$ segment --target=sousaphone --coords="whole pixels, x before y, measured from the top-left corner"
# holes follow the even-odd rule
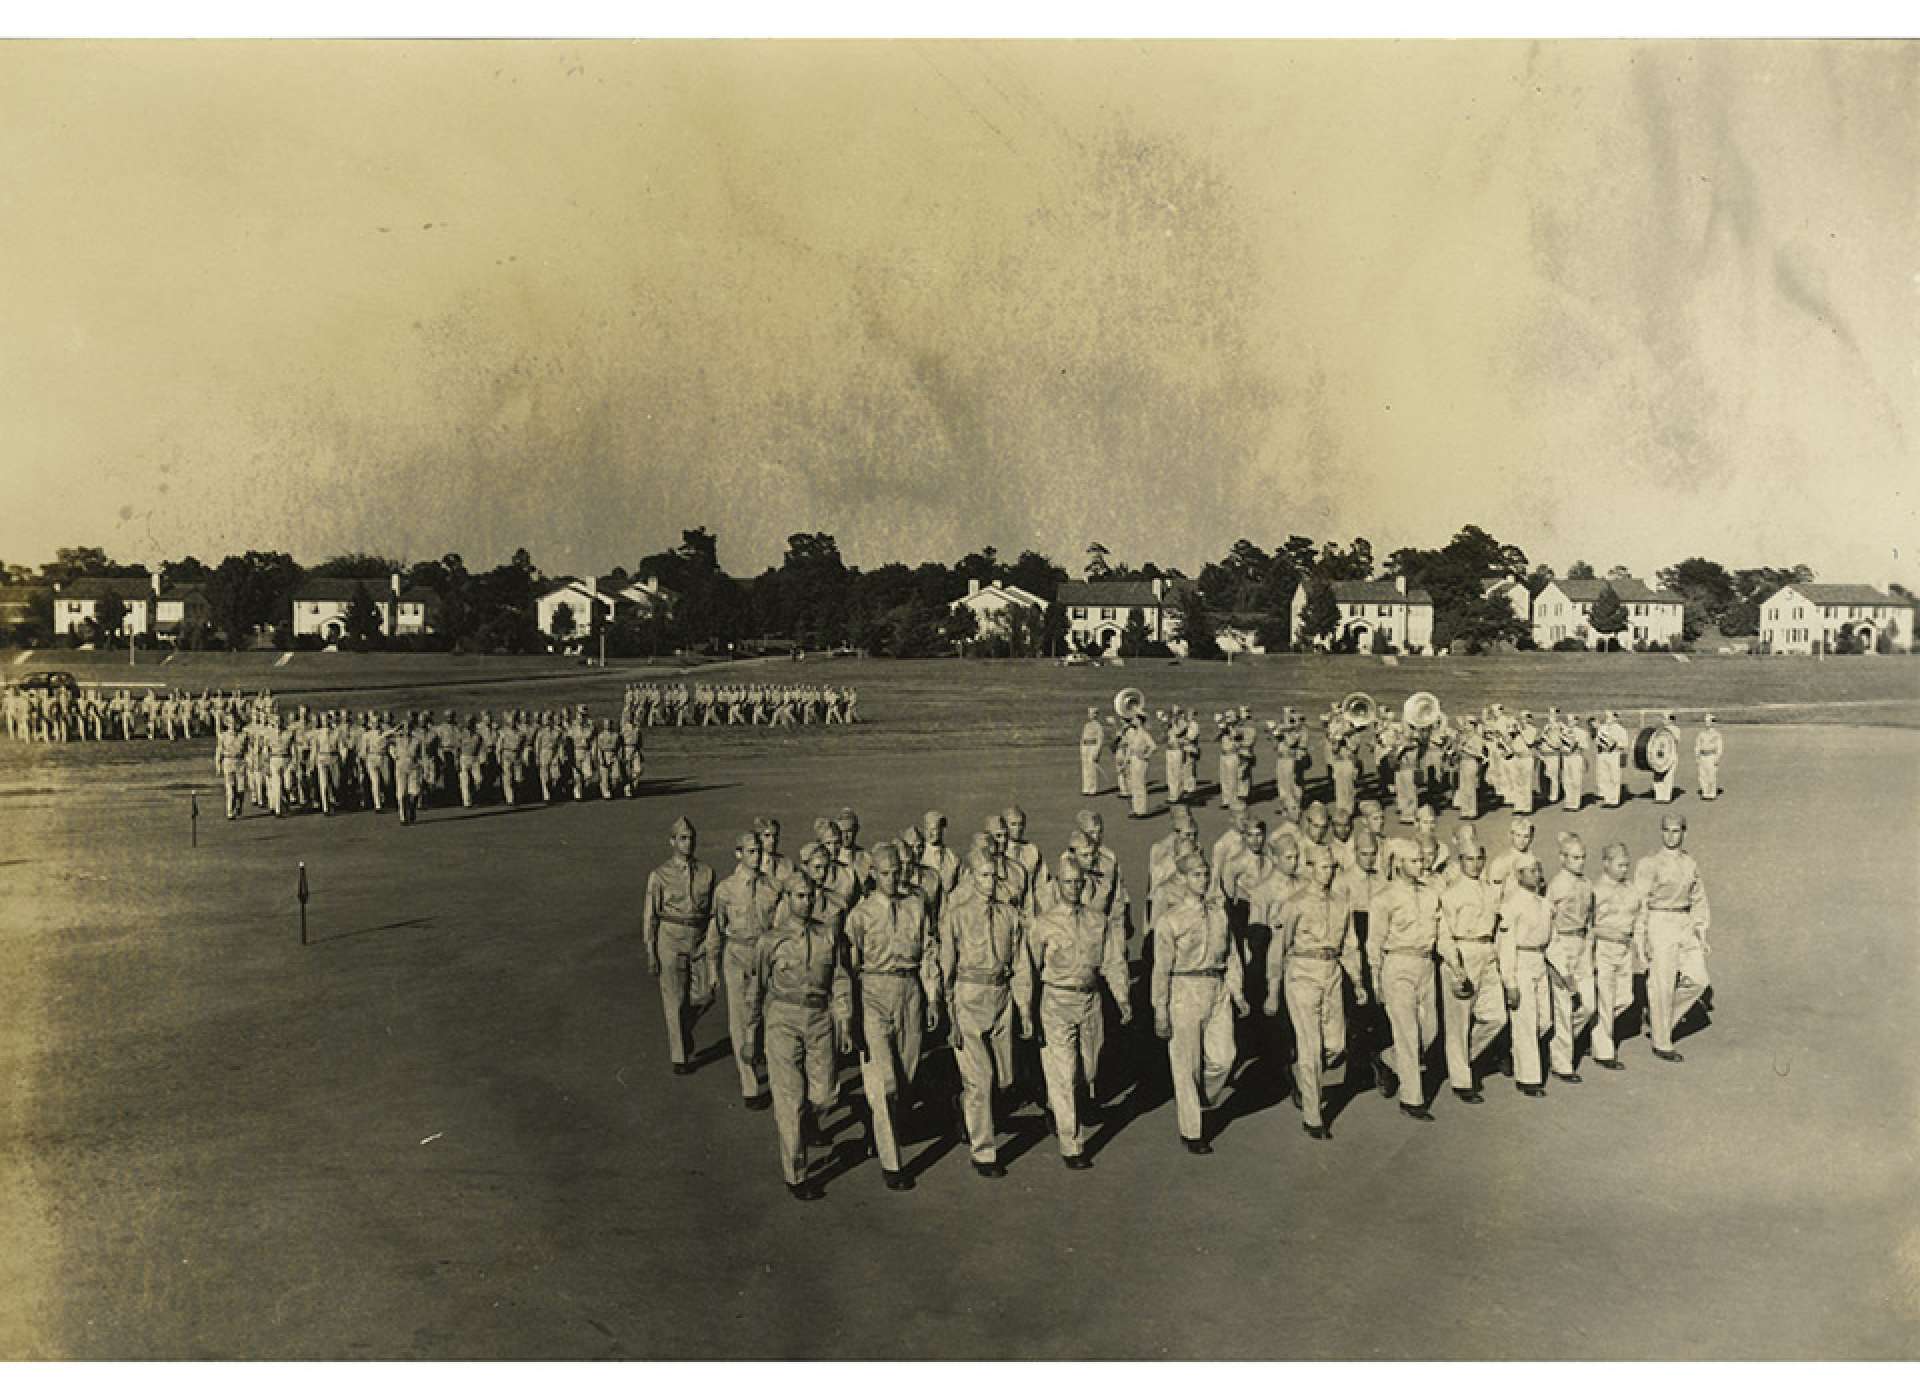
[[[1363,728],[1373,725],[1377,718],[1378,708],[1371,696],[1363,692],[1353,692],[1341,702],[1340,710],[1354,727]]]
[[[1410,727],[1423,730],[1432,728],[1439,723],[1442,717],[1441,705],[1436,696],[1428,692],[1418,692],[1408,697],[1404,703],[1402,713],[1402,721]]]
[[[1133,687],[1126,687],[1117,692],[1113,700],[1113,708],[1117,716],[1123,720],[1130,721],[1145,714],[1146,705],[1145,697],[1140,689]]]

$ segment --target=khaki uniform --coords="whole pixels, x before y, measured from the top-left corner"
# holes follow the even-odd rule
[[[1636,868],[1635,882],[1646,899],[1645,925],[1647,932],[1650,1032],[1655,1050],[1671,1051],[1673,1030],[1709,986],[1706,937],[1711,925],[1710,905],[1695,862],[1689,852],[1664,850],[1641,859]]]
[[[1391,880],[1370,908],[1367,951],[1378,996],[1386,1012],[1393,1037],[1391,1059],[1400,1082],[1400,1102],[1418,1107],[1425,1103],[1422,1058],[1439,1034],[1434,962],[1440,921],[1439,892],[1430,885]]]
[[[1169,1056],[1180,1136],[1192,1142],[1203,1135],[1203,1109],[1213,1104],[1231,1076],[1235,1055],[1233,1001],[1243,996],[1243,966],[1229,929],[1225,907],[1215,899],[1202,900],[1189,895],[1163,912],[1155,912],[1152,999],[1155,1015],[1170,1022]]]
[[[1495,945],[1495,931],[1501,891],[1483,879],[1471,879],[1463,873],[1441,893],[1441,922],[1436,946],[1446,987],[1441,1001],[1449,1084],[1458,1091],[1471,1091],[1476,1087],[1473,1065],[1493,1045],[1509,1021]],[[1456,995],[1463,986],[1472,988],[1469,998]]]
[[[1294,1035],[1293,1075],[1305,1124],[1323,1126],[1323,1080],[1329,1061],[1344,1054],[1347,1038],[1342,974],[1357,986],[1363,976],[1358,943],[1354,934],[1351,907],[1337,883],[1325,891],[1296,884],[1277,916],[1267,960],[1268,984],[1282,990]]]
[[[1023,1020],[1032,999],[1032,973],[1025,947],[1024,918],[1016,908],[990,899],[976,898],[947,906],[941,921],[941,979],[951,992],[953,1034],[962,1083],[962,1113],[972,1161],[989,1164],[998,1160],[991,1091],[1013,1083],[1013,1032],[1016,1015]]]
[[[1148,785],[1151,758],[1159,747],[1144,723],[1130,725],[1121,738],[1119,753],[1123,782],[1130,799],[1132,816],[1143,817],[1149,813]]]
[[[818,1113],[831,1107],[836,1095],[836,1030],[852,1026],[851,988],[837,947],[839,915],[823,891],[808,896],[783,898],[758,949],[758,980],[762,992],[767,1065],[777,1129],[782,1176],[789,1186],[803,1182],[808,1168],[801,1110],[809,1101]]]
[[[1646,962],[1646,908],[1644,895],[1632,882],[1616,882],[1604,875],[1594,883],[1595,909],[1594,925],[1595,1017],[1592,1038],[1594,1056],[1604,1060],[1618,1059],[1614,1029],[1620,1014],[1632,1006],[1634,965]]]
[[[1596,785],[1599,795],[1606,806],[1618,807],[1623,800],[1624,786],[1624,767],[1626,752],[1632,741],[1624,727],[1616,722],[1601,725],[1596,736]]]
[[[1552,935],[1551,909],[1544,898],[1516,885],[1505,894],[1500,905],[1496,949],[1504,988],[1518,993],[1518,1005],[1510,1008],[1515,1075],[1522,1085],[1538,1085],[1543,1077],[1539,1041],[1552,1025],[1552,1005],[1546,954]]]
[[[758,949],[778,902],[778,884],[758,871],[738,869],[715,886],[713,927],[721,957],[721,972],[727,994],[729,1035],[743,1098],[756,1098],[766,1089],[761,1074],[762,1046],[762,990],[759,983]]]
[[[1083,726],[1080,737],[1079,746],[1081,777],[1081,796],[1096,796],[1100,790],[1099,758],[1106,742],[1105,731],[1098,721],[1090,718]]]
[[[1593,1017],[1596,996],[1592,935],[1595,899],[1591,882],[1562,869],[1549,881],[1545,895],[1551,911],[1552,938],[1546,954],[1554,1015],[1549,1058],[1555,1074],[1573,1074],[1576,1064],[1576,1041]]]
[[[690,1002],[709,999],[712,956],[707,945],[708,926],[712,917],[716,879],[712,869],[697,859],[682,862],[676,855],[649,874],[643,899],[642,936],[647,951],[660,962],[659,984],[671,1060],[676,1065],[687,1063],[690,1053]]]
[[[1718,770],[1724,747],[1723,735],[1718,728],[1704,727],[1696,737],[1695,752],[1698,771],[1698,793],[1702,800],[1716,800],[1719,794]]]
[[[914,889],[898,896],[877,890],[862,899],[845,924],[850,963],[859,980],[864,1045],[861,1057],[861,1077],[872,1121],[874,1140],[882,1168],[893,1173],[902,1169],[894,1119],[897,1104],[910,1090],[920,1062],[927,1006],[940,1004],[942,986],[937,935],[925,897]]]
[[[1099,909],[1060,902],[1035,924],[1028,945],[1038,985],[1038,1020],[1042,1036],[1041,1063],[1061,1153],[1065,1157],[1078,1157],[1085,1147],[1078,1116],[1078,1086],[1081,1081],[1093,1090],[1104,1040],[1105,1020],[1097,983],[1103,979],[1117,1004],[1126,1008],[1129,994],[1124,940]]]

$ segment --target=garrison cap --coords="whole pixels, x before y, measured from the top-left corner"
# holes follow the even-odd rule
[[[695,835],[696,831],[695,827],[684,815],[675,820],[670,829],[671,833],[676,835],[680,834]]]

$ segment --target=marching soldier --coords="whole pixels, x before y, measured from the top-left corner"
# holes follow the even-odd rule
[[[824,1193],[819,1183],[808,1179],[806,1108],[811,1104],[815,1123],[833,1106],[836,1096],[836,1055],[852,1051],[852,1006],[850,986],[838,948],[840,915],[831,896],[819,884],[827,868],[827,853],[813,846],[797,871],[788,876],[769,928],[760,940],[757,973],[761,994],[767,1065],[780,1148],[782,1176],[795,1199],[812,1202]]]
[[[216,745],[216,767],[221,777],[225,798],[225,812],[228,820],[236,820],[245,809],[245,793],[244,766],[246,741],[233,716],[229,714],[223,718]]]
[[[838,849],[835,855],[836,862],[842,866],[852,875],[857,889],[863,892],[874,887],[874,862],[868,851],[858,845],[860,822],[858,815],[850,806],[843,806],[833,820],[838,835]]]
[[[421,770],[424,764],[423,737],[415,722],[411,719],[395,733],[391,747],[395,796],[401,824],[413,824],[416,820],[422,791]]]
[[[1242,965],[1231,935],[1224,906],[1210,893],[1210,875],[1205,860],[1195,853],[1181,858],[1177,886],[1169,892],[1169,908],[1155,914],[1152,990],[1156,1034],[1167,1042],[1180,1137],[1190,1154],[1209,1155],[1213,1150],[1204,1132],[1204,1110],[1215,1102],[1231,1075],[1235,1057],[1234,1017],[1246,1015]]]
[[[1646,900],[1645,922],[1649,966],[1648,993],[1653,1054],[1661,1060],[1678,1063],[1684,1058],[1673,1046],[1673,1030],[1708,989],[1709,978],[1706,960],[1712,951],[1706,939],[1712,923],[1709,901],[1694,858],[1684,848],[1687,825],[1684,815],[1668,814],[1661,821],[1663,850],[1640,860],[1634,878]]]
[[[759,944],[767,930],[781,893],[779,885],[764,873],[762,852],[756,834],[747,831],[736,838],[736,869],[714,887],[713,930],[720,953],[722,978],[727,994],[730,1043],[738,1072],[744,1106],[751,1110],[765,1110],[770,1102],[762,1072],[762,994],[759,982]]]
[[[874,888],[846,921],[850,967],[859,980],[863,1037],[860,1049],[862,1081],[870,1115],[872,1136],[887,1188],[901,1192],[914,1184],[903,1168],[895,1127],[896,1110],[909,1099],[921,1056],[922,1036],[936,1029],[942,989],[938,938],[925,897],[905,879],[900,851],[890,843],[882,843],[873,851]]]
[[[1698,790],[1700,798],[1705,801],[1716,800],[1719,794],[1718,771],[1724,747],[1723,733],[1716,726],[1714,713],[1708,712],[1703,716],[1703,726],[1695,740],[1695,753],[1698,771]]]
[[[1578,715],[1570,715],[1562,729],[1560,745],[1560,784],[1562,791],[1564,811],[1578,812],[1583,805],[1587,766],[1585,748],[1587,725]]]
[[[761,874],[774,882],[777,888],[784,888],[787,878],[795,869],[793,862],[778,850],[781,826],[778,820],[771,816],[763,815],[755,818],[752,825],[762,852]]]
[[[1039,913],[1046,889],[1052,882],[1038,845],[1025,839],[1027,816],[1019,806],[1009,806],[1002,814],[1006,832],[1005,855],[1025,873],[1028,892],[1028,908],[1030,913]]]
[[[1592,939],[1595,904],[1594,888],[1584,875],[1586,852],[1580,837],[1564,832],[1559,840],[1562,868],[1547,885],[1546,896],[1550,911],[1552,937],[1546,952],[1553,1016],[1549,1064],[1554,1077],[1568,1083],[1581,1083],[1576,1057],[1578,1036],[1594,1015],[1595,979]]]
[[[1317,1141],[1332,1136],[1324,1121],[1323,1075],[1337,1064],[1344,1080],[1347,1036],[1342,974],[1353,987],[1357,1003],[1364,1007],[1368,1002],[1349,902],[1336,881],[1335,861],[1323,849],[1315,848],[1308,861],[1305,876],[1280,903],[1267,958],[1267,990],[1263,1009],[1269,1019],[1277,1017],[1283,992],[1294,1033],[1293,1099],[1302,1114],[1302,1128]]]
[[[1607,709],[1595,737],[1596,759],[1596,786],[1604,804],[1610,808],[1620,806],[1623,799],[1625,754],[1631,743],[1631,738],[1619,721],[1616,712]]]
[[[1177,875],[1176,865],[1183,836],[1197,841],[1196,823],[1191,808],[1176,806],[1170,810],[1171,831],[1154,843],[1149,852],[1148,919],[1150,927],[1163,891]]]
[[[951,989],[951,1019],[961,1080],[962,1122],[974,1171],[985,1178],[1005,1177],[1006,1168],[999,1163],[994,1122],[994,1089],[1008,1090],[1013,1084],[1013,1028],[1017,1019],[1022,1039],[1031,1038],[1031,965],[1026,951],[1024,920],[1019,911],[997,898],[994,861],[984,854],[970,860],[967,879],[973,887],[973,898],[948,904],[941,919],[941,985]]]
[[[1106,744],[1106,734],[1100,723],[1097,708],[1087,707],[1086,720],[1081,731],[1079,745],[1081,776],[1081,796],[1093,796],[1099,793],[1101,785],[1099,762],[1100,755]]]
[[[659,983],[673,1073],[680,1075],[692,1074],[690,1036],[693,1006],[704,1009],[713,998],[718,949],[709,945],[707,935],[712,916],[716,881],[713,869],[695,858],[696,833],[692,823],[682,816],[671,826],[672,857],[648,875],[643,902],[641,931],[650,973]]]
[[[1503,898],[1513,887],[1520,868],[1529,862],[1537,860],[1530,850],[1535,832],[1535,825],[1530,816],[1516,815],[1510,819],[1509,826],[1511,848],[1489,862],[1485,877],[1489,884],[1496,888]]]
[[[1592,1036],[1593,1063],[1611,1071],[1625,1069],[1618,1056],[1615,1031],[1619,1016],[1633,1004],[1635,967],[1648,965],[1645,897],[1631,879],[1628,847],[1617,841],[1607,846],[1603,854],[1603,873],[1594,883],[1595,1018]]]
[[[932,870],[938,878],[943,893],[951,893],[959,879],[960,869],[959,857],[943,843],[948,818],[939,810],[929,810],[923,817],[921,828],[921,846],[919,858],[921,865]]]
[[[1041,1032],[1041,1059],[1048,1100],[1064,1164],[1070,1171],[1090,1167],[1081,1130],[1078,1095],[1082,1084],[1097,1103],[1096,1084],[1105,1026],[1098,982],[1103,979],[1116,1004],[1122,1027],[1132,1020],[1124,940],[1100,908],[1086,900],[1088,882],[1077,858],[1067,853],[1059,860],[1055,897],[1050,910],[1035,923],[1028,945],[1039,996],[1037,1019]]]
[[[1424,1093],[1423,1058],[1439,1032],[1434,963],[1440,917],[1438,893],[1428,882],[1425,858],[1419,846],[1397,838],[1387,845],[1387,887],[1370,908],[1367,950],[1376,997],[1387,1013],[1392,1035],[1391,1052],[1378,1061],[1380,1091],[1389,1097],[1397,1088],[1402,1114],[1421,1121],[1432,1121]]]
[[[1491,1048],[1507,1025],[1507,1006],[1494,942],[1501,892],[1483,879],[1485,852],[1475,840],[1461,844],[1459,852],[1460,875],[1440,893],[1441,918],[1436,948],[1447,994],[1443,1002],[1442,1015],[1449,1083],[1456,1097],[1467,1104],[1483,1103],[1473,1065]]]
[[[1537,856],[1521,856],[1514,871],[1513,882],[1502,897],[1496,931],[1496,950],[1510,1018],[1516,1084],[1523,1096],[1545,1097],[1539,1041],[1552,1027],[1552,1003],[1545,955],[1552,938],[1552,911],[1542,893],[1544,878]]]

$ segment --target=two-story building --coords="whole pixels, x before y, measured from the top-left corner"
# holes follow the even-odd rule
[[[1514,617],[1524,624],[1530,623],[1532,601],[1526,584],[1509,576],[1501,575],[1481,578],[1482,596],[1497,599],[1507,605]]]
[[[54,587],[54,631],[58,637],[88,636],[101,604],[110,593],[124,605],[124,613],[116,635],[144,636],[153,629],[155,599],[159,581],[157,574],[146,577],[84,577]]]
[[[1535,645],[1545,650],[1564,640],[1574,639],[1591,650],[1602,642],[1591,626],[1592,609],[1604,590],[1610,586],[1625,607],[1629,626],[1615,636],[1620,648],[1658,644],[1671,646],[1683,638],[1684,600],[1675,592],[1652,588],[1638,578],[1615,579],[1557,579],[1550,582],[1532,602],[1532,633]]]
[[[331,644],[346,639],[346,615],[357,590],[364,589],[374,605],[381,634],[392,637],[424,634],[437,620],[440,602],[437,592],[424,587],[402,588],[399,573],[385,578],[310,578],[296,587],[292,595],[292,635],[318,637]]]
[[[1315,645],[1364,652],[1373,651],[1377,637],[1380,644],[1405,653],[1428,652],[1432,647],[1434,609],[1431,595],[1423,589],[1410,590],[1403,575],[1389,581],[1334,581],[1330,585],[1340,618],[1331,637]],[[1289,623],[1290,635],[1298,641],[1310,586],[1304,582],[1294,590]]]
[[[674,595],[653,576],[631,580],[617,574],[595,577],[564,576],[551,580],[535,600],[536,623],[541,633],[551,636],[558,611],[564,604],[570,611],[574,623],[570,637],[587,638],[613,619],[633,610],[643,617],[670,612]]]
[[[1069,642],[1078,649],[1095,654],[1118,654],[1121,634],[1132,611],[1140,612],[1150,640],[1167,643],[1174,651],[1184,654],[1186,642],[1176,639],[1178,631],[1176,603],[1178,589],[1193,586],[1184,580],[1161,579],[1122,581],[1102,580],[1071,580],[1060,584],[1056,599],[1066,611]]]
[[[1000,580],[985,584],[980,579],[969,579],[967,593],[952,606],[966,608],[975,615],[979,635],[1006,634],[1008,627],[1008,614],[1014,609],[1038,609],[1043,615],[1047,605],[1046,600],[1027,590]]]
[[[1760,636],[1763,649],[1778,654],[1810,654],[1816,649],[1833,652],[1845,637],[1850,650],[1877,651],[1883,640],[1891,650],[1910,651],[1913,647],[1915,603],[1866,585],[1797,583],[1784,586],[1761,603]]]

